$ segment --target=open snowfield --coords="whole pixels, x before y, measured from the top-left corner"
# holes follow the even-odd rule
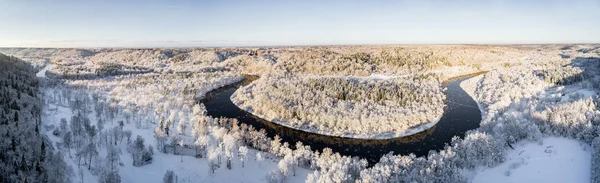
[[[534,142],[524,141],[514,145],[515,149],[507,152],[505,162],[495,167],[478,171],[472,182],[475,183],[524,183],[533,182],[556,183],[586,183],[590,182],[591,176],[591,146],[577,141],[558,137],[548,137],[539,142]]]

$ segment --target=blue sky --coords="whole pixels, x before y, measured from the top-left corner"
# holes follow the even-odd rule
[[[302,45],[363,44],[500,44],[527,43],[600,43],[600,0],[574,0],[570,1],[546,0],[503,0],[481,1],[475,0],[375,1],[314,1],[310,0],[300,1],[216,1],[198,1],[108,0],[100,1],[0,0],[0,47],[175,47],[208,46]]]

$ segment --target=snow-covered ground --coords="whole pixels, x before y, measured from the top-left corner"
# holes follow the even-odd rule
[[[44,68],[37,73],[36,74],[37,77],[42,78],[46,78],[46,73],[49,68],[52,67],[52,64],[47,64]]]
[[[591,176],[591,147],[584,143],[560,137],[549,137],[540,142],[524,141],[514,145],[515,150],[511,150],[507,153],[505,162],[495,167],[479,170],[471,182],[475,183],[526,183],[533,182],[556,183],[586,183],[590,182]]]
[[[481,105],[480,102],[477,101],[477,96],[476,98],[475,92],[477,88],[478,83],[480,82],[483,77],[483,75],[478,75],[463,81],[460,83],[460,87],[472,98],[475,100],[478,106],[478,107],[483,114],[484,110]]]
[[[279,158],[274,158],[272,155],[268,156],[264,151],[262,156],[271,158],[260,161],[256,160],[256,155],[259,151],[249,148],[248,157],[243,168],[239,158],[234,159],[231,171],[225,167],[224,163],[216,170],[214,174],[209,171],[208,162],[206,158],[197,158],[189,156],[181,156],[170,154],[166,154],[155,151],[152,163],[141,167],[137,167],[133,166],[133,162],[132,155],[125,150],[128,145],[124,140],[119,146],[121,150],[120,158],[123,166],[119,168],[122,182],[141,182],[146,183],[161,182],[166,171],[170,170],[174,171],[177,176],[180,183],[193,182],[213,182],[217,183],[226,182],[266,182],[269,172],[278,170],[278,164]],[[44,126],[54,125],[57,129],[62,118],[69,120],[72,115],[71,109],[63,105],[58,105],[50,103],[44,106],[42,120]],[[88,183],[98,182],[98,177],[89,170],[87,165],[81,165],[78,169],[77,160],[75,157],[75,150],[71,150],[72,157],[68,158],[68,154],[65,150],[65,160],[75,171],[71,181],[76,182],[81,182],[82,176],[79,171],[83,172],[83,182]],[[152,145],[156,144],[152,129],[136,129],[133,124],[125,124],[124,130],[133,130],[133,137],[139,135],[143,137],[148,145]],[[296,176],[290,176],[285,182],[304,182],[307,176],[311,171],[301,168],[296,168]],[[92,167],[97,163],[103,163],[102,158],[106,156],[106,150],[103,145],[99,152],[99,158],[92,163]],[[44,132],[55,144],[61,143],[61,139],[52,134],[52,130]],[[97,121],[93,112],[88,115],[91,121]],[[114,127],[118,123],[111,124],[107,123],[107,129]],[[54,91],[50,89],[46,89],[47,94]],[[56,144],[55,149],[60,149]]]
[[[138,167],[133,166],[133,161],[132,154],[126,151],[129,145],[124,139],[122,143],[118,144],[120,151],[120,167],[118,167],[122,182],[129,183],[145,183],[162,182],[164,176],[167,170],[174,171],[178,179],[179,183],[212,182],[218,183],[227,182],[267,182],[267,177],[271,171],[278,171],[278,163],[280,159],[269,153],[258,151],[250,148],[243,168],[239,157],[233,159],[232,164],[232,169],[226,168],[224,157],[222,165],[212,173],[209,169],[207,158],[197,158],[190,156],[182,156],[162,153],[155,150],[152,163],[144,166]],[[98,166],[103,166],[107,152],[105,146],[99,146],[98,154],[92,162],[92,169],[88,171],[88,165],[82,161],[80,166],[78,166],[78,161],[75,155],[76,151],[75,149],[66,150],[61,144],[62,140],[60,136],[53,135],[51,129],[59,128],[61,118],[65,118],[68,122],[73,115],[72,109],[68,105],[66,98],[62,98],[62,102],[57,101],[47,100],[42,111],[42,126],[46,127],[45,133],[53,143],[55,149],[59,150],[64,152],[66,163],[74,169],[74,173],[71,178],[72,182],[76,182],[93,183],[99,180]],[[147,145],[155,145],[156,141],[153,128],[147,129],[143,128],[139,129],[133,123],[124,125],[124,130],[130,130],[133,132],[132,139],[138,135],[144,138]],[[297,167],[295,171],[296,176],[290,176],[285,179],[286,182],[304,182],[308,174],[313,172],[309,170]],[[49,99],[59,91],[54,88],[43,88],[44,98]],[[87,116],[93,124],[98,120],[93,109]],[[105,129],[110,129],[118,125],[116,122],[106,122]],[[37,74],[38,77],[45,77],[46,68]],[[123,116],[119,116],[113,121],[124,120]],[[262,160],[257,160],[257,153],[261,153]],[[68,151],[72,151],[70,157]]]

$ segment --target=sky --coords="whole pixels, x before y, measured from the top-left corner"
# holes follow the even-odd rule
[[[185,47],[240,46],[391,44],[528,44],[551,43],[600,43],[600,0],[425,0],[421,1],[411,0],[388,1],[378,0],[367,1],[343,0],[317,1],[309,0],[297,1],[279,0],[275,1],[247,0],[242,1],[220,0],[171,0],[167,1],[147,0],[104,0],[100,1],[86,0],[55,0],[0,0],[0,47]]]

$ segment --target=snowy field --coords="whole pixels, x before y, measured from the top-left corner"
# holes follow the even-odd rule
[[[591,179],[591,146],[574,140],[556,137],[543,138],[542,142],[529,142],[525,141],[515,145],[515,149],[507,152],[505,162],[495,167],[479,171],[473,180],[473,183],[498,183],[519,182],[523,183],[530,182],[559,183],[588,183]]]

